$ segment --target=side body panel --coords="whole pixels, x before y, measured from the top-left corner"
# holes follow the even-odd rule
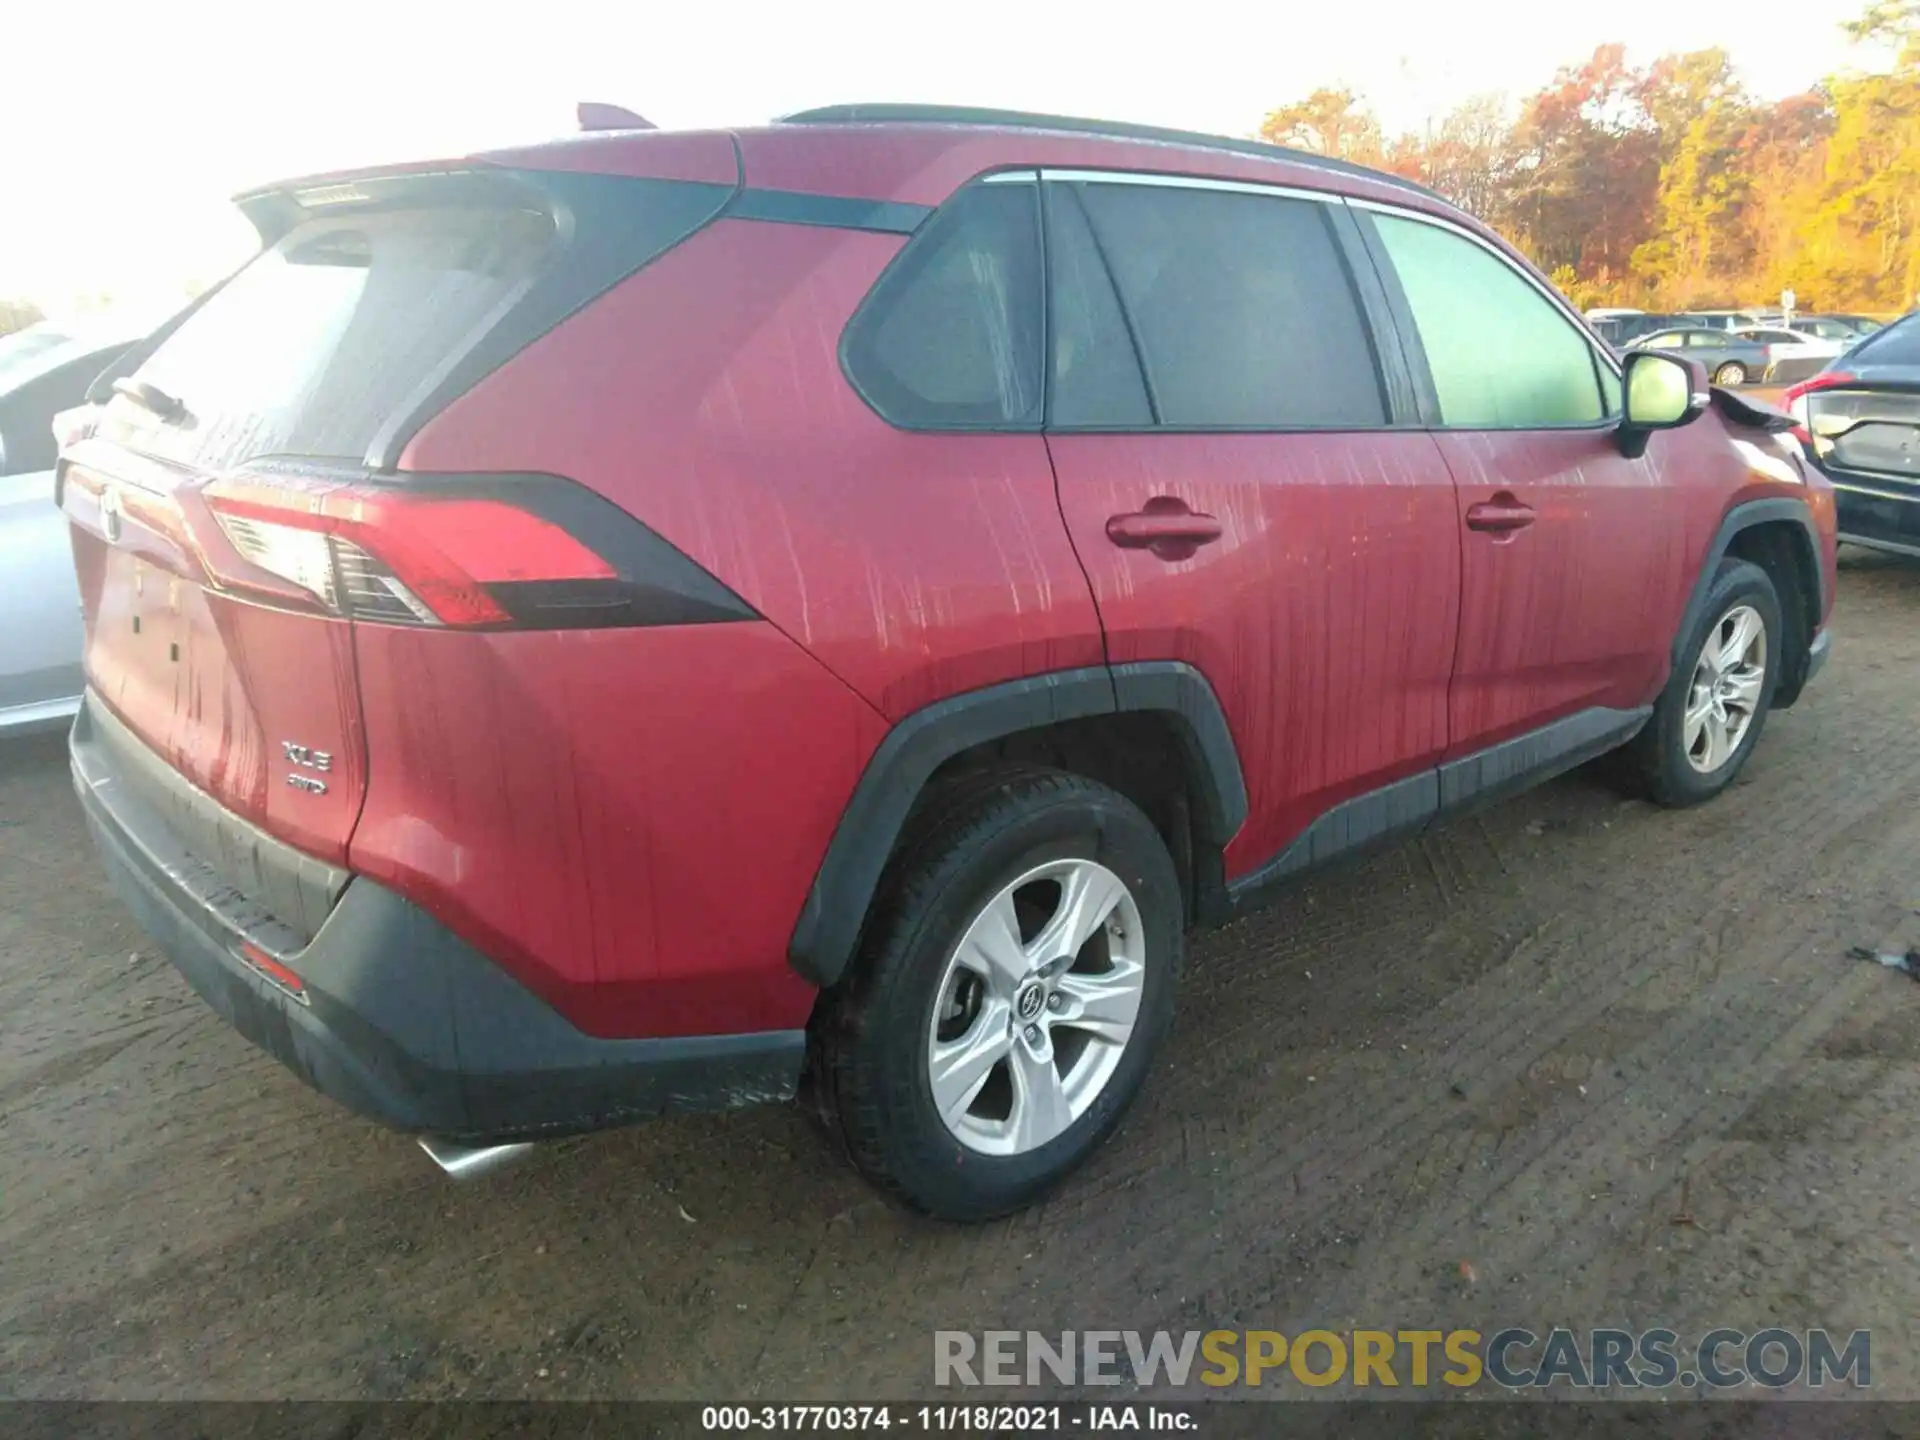
[[[1837,593],[1837,538],[1835,490],[1825,477],[1781,438],[1727,422],[1711,410],[1686,428],[1652,436],[1649,456],[1668,446],[1663,463],[1681,474],[1677,489],[1685,541],[1683,574],[1687,587],[1670,627],[1672,665],[1685,663],[1680,649],[1689,637],[1712,577],[1724,556],[1751,543],[1740,535],[1764,525],[1785,543],[1784,553],[1801,567],[1805,585],[1818,593],[1813,615],[1804,616],[1806,643],[1831,624]]]
[[[1450,760],[1589,707],[1628,709],[1648,702],[1664,680],[1672,630],[1693,577],[1682,518],[1685,469],[1668,437],[1660,437],[1641,460],[1623,458],[1611,429],[1518,432],[1448,431],[1435,436],[1459,485],[1462,573],[1459,651],[1452,685]],[[1474,506],[1510,501],[1526,506],[1536,518],[1525,528],[1500,534],[1472,530],[1467,522]],[[1710,472],[1693,480],[1710,490],[1720,483]]]
[[[854,309],[903,242],[900,236],[724,218],[534,344],[425,427],[402,460],[409,470],[536,469],[570,476],[628,510],[735,591],[892,721],[949,695],[1015,678],[1102,662],[1099,622],[1061,520],[1045,443],[1039,434],[912,434],[886,424],[850,388],[838,365],[838,339]]]
[[[1458,614],[1460,558],[1452,481],[1430,436],[1415,431],[1341,434],[1060,435],[1049,438],[1060,477],[1062,507],[1099,601],[1113,663],[1171,659],[1191,664],[1210,681],[1227,716],[1245,774],[1249,818],[1225,856],[1228,879],[1257,868],[1296,839],[1317,816],[1347,798],[1436,765],[1447,745],[1447,697]],[[1110,543],[1105,530],[1109,517],[1138,510],[1154,496],[1171,496],[1221,521],[1222,538],[1178,562]]]
[[[789,933],[843,805],[886,727],[872,710],[770,624],[754,622],[680,627],[472,635],[363,624],[356,636],[372,766],[349,865],[414,901],[489,955],[589,1034],[613,1037],[743,1032],[804,1026],[814,991],[784,963]]]

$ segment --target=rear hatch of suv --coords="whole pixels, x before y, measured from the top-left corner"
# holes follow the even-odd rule
[[[591,621],[593,589],[613,572],[547,503],[526,505],[504,477],[408,477],[391,468],[409,434],[451,399],[581,305],[714,217],[736,188],[736,163],[726,136],[680,137],[668,181],[475,164],[330,177],[244,198],[266,247],[118,383],[95,434],[70,449],[61,466],[60,500],[71,523],[87,628],[85,665],[100,730],[147,751],[186,781],[190,791],[319,862],[343,867],[368,778],[354,655],[356,625],[381,624],[498,628]],[[249,859],[200,856],[245,893]],[[527,477],[526,493],[550,496],[552,477]]]

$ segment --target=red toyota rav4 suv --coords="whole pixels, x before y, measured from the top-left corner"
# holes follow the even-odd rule
[[[733,133],[596,132],[529,150],[295,182],[241,197],[262,253],[115,373],[101,424],[60,465],[87,617],[89,693],[72,738],[73,772],[106,862],[130,904],[205,1000],[314,1086],[466,1163],[506,1145],[678,1110],[789,1098],[809,1065],[855,1161],[895,1195],[946,1217],[983,1217],[1030,1201],[1099,1143],[1137,1090],[1171,1016],[1184,936],[1306,867],[1512,791],[1618,746],[1654,799],[1689,804],[1722,790],[1826,655],[1835,553],[1832,493],[1767,413],[1715,391],[1680,358],[1611,354],[1532,268],[1484,228],[1419,187],[1338,162],[1201,136],[993,112],[847,107]]]

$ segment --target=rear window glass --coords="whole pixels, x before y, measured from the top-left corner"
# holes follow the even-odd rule
[[[361,459],[384,423],[492,322],[537,270],[554,233],[548,215],[492,206],[385,212],[302,226],[255,260],[187,321],[140,369],[139,377],[185,405],[186,423],[143,427],[143,447],[215,468],[269,455]]]
[[[1875,332],[1853,350],[1851,357],[1872,364],[1920,366],[1920,313],[1915,313]]]
[[[1041,334],[1043,317],[1037,187],[1027,182],[970,186],[941,209],[883,277],[847,332],[846,362],[849,375],[873,408],[894,424],[913,428],[1037,427],[1041,417]]]

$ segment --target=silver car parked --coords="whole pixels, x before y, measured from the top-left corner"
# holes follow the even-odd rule
[[[44,322],[0,339],[0,618],[0,736],[65,724],[75,712],[83,686],[81,663],[84,635],[67,523],[54,502],[55,418],[84,406],[93,379],[127,350],[140,333],[113,324],[71,328]]]
[[[1764,343],[1743,338],[1728,331],[1700,326],[1689,326],[1666,330],[1641,337],[1633,342],[1633,347],[1683,351],[1687,358],[1702,362],[1715,385],[1736,386],[1759,381],[1765,376],[1772,362],[1770,347]]]

